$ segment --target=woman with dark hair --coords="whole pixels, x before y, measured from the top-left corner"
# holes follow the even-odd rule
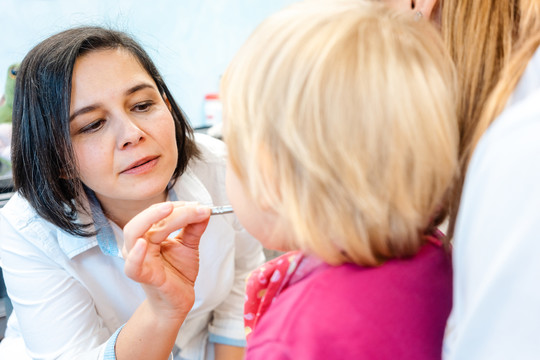
[[[8,291],[15,307],[5,339],[0,345],[0,357],[19,358],[23,353],[7,353],[24,344],[29,357],[43,359],[167,359],[172,351],[189,360],[227,356],[242,357],[244,340],[242,315],[244,278],[264,260],[260,244],[246,233],[232,214],[209,219],[209,206],[228,203],[225,191],[225,147],[220,141],[194,133],[153,63],[141,46],[126,34],[97,27],[80,27],[56,34],[37,45],[24,59],[18,72],[13,115],[13,176],[17,193],[2,210],[0,217],[2,231],[0,254]]]

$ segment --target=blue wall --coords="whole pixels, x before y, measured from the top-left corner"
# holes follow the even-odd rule
[[[296,0],[150,0],[0,0],[0,95],[3,91],[7,68],[12,63],[21,61],[25,54],[37,43],[52,34],[74,25],[104,25],[130,33],[144,46],[156,63],[176,99],[187,114],[193,126],[203,125],[203,98],[206,93],[217,92],[220,76],[235,53],[251,32],[264,18]]]

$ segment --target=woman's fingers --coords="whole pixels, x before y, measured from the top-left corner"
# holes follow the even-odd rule
[[[190,224],[183,228],[180,232],[176,237],[176,239],[181,241],[186,247],[194,248],[198,247],[200,238],[206,229],[207,225],[208,225],[209,217],[206,220],[198,223],[194,223]]]
[[[125,255],[126,262],[125,260],[124,270],[127,276],[136,281],[140,281],[143,269],[143,264],[147,250],[147,243],[145,239],[139,238],[135,243],[133,247],[129,253]]]
[[[179,264],[195,271],[188,271],[187,277],[197,273],[198,267],[198,249],[199,241],[208,223],[211,210],[206,206],[201,206],[195,203],[169,202],[152,206],[135,216],[124,228],[124,245],[122,252],[126,260],[125,267],[126,274],[134,280],[145,283],[151,282],[161,283],[165,274],[163,270],[169,266],[178,270]],[[167,241],[167,236],[178,229],[182,229],[176,240]]]
[[[172,202],[167,202],[154,205],[151,206],[135,216],[124,226],[124,232],[125,248],[129,251],[137,239],[144,237],[148,230],[150,230],[156,222],[157,224],[173,212],[174,206]]]
[[[198,234],[197,239],[198,240],[204,231],[210,215],[210,210],[208,207],[204,206],[189,204],[185,204],[180,206],[176,206],[170,214],[160,221],[155,223],[144,235],[144,238],[148,240],[149,242],[158,244],[165,240],[169,234],[181,228],[185,230],[189,228],[191,233],[195,228],[195,234]]]

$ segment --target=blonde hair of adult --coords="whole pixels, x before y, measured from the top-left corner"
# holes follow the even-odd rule
[[[449,228],[452,234],[456,218],[467,166],[473,151],[481,136],[497,116],[501,113],[533,54],[540,45],[540,0],[443,0],[441,25],[444,38],[458,70],[460,93],[458,104],[458,116],[460,124],[461,138],[460,151],[461,177],[452,197]]]
[[[376,3],[358,0],[335,1],[309,1],[295,4],[270,17],[259,26],[237,54],[223,76],[221,91],[224,108],[224,138],[228,145],[231,164],[257,205],[278,215],[282,221],[281,226],[291,232],[291,246],[315,254],[330,264],[352,262],[363,265],[377,265],[386,259],[414,255],[423,244],[422,235],[441,205],[455,175],[458,162],[458,133],[455,112],[455,80],[453,66],[437,31],[426,21],[415,22],[413,18]]]

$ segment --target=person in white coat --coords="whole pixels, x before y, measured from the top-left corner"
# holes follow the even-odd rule
[[[467,155],[472,155],[469,164],[467,156],[463,161],[468,165],[455,229],[454,248],[454,305],[448,324],[443,357],[448,360],[469,359],[538,359],[540,355],[540,306],[540,292],[538,288],[540,273],[538,228],[540,224],[540,166],[538,162],[540,151],[540,27],[536,25],[536,34],[526,39],[504,71],[500,81],[493,93],[482,116]]]
[[[98,27],[82,27],[67,30],[46,39],[29,52],[23,61],[18,74],[13,116],[13,174],[16,193],[0,212],[0,256],[9,295],[15,308],[5,338],[0,345],[0,358],[22,358],[25,347],[27,357],[43,359],[168,359],[173,352],[180,359],[242,358],[244,342],[243,309],[244,288],[246,275],[264,260],[261,245],[242,228],[233,214],[210,217],[210,206],[228,204],[225,188],[226,151],[221,141],[202,135],[195,136],[154,65],[142,48],[126,34]]]
[[[447,360],[475,359],[536,359],[540,357],[540,292],[537,284],[540,277],[540,264],[538,257],[540,243],[536,234],[540,219],[538,207],[540,203],[539,183],[540,168],[537,164],[540,151],[540,3],[536,0],[382,0],[388,4],[410,12],[411,17],[429,19],[439,28],[456,65],[460,84],[460,99],[457,104],[460,130],[461,175],[449,204],[442,209],[440,219],[448,219],[449,236],[453,235],[454,299],[444,344],[443,358]]]

